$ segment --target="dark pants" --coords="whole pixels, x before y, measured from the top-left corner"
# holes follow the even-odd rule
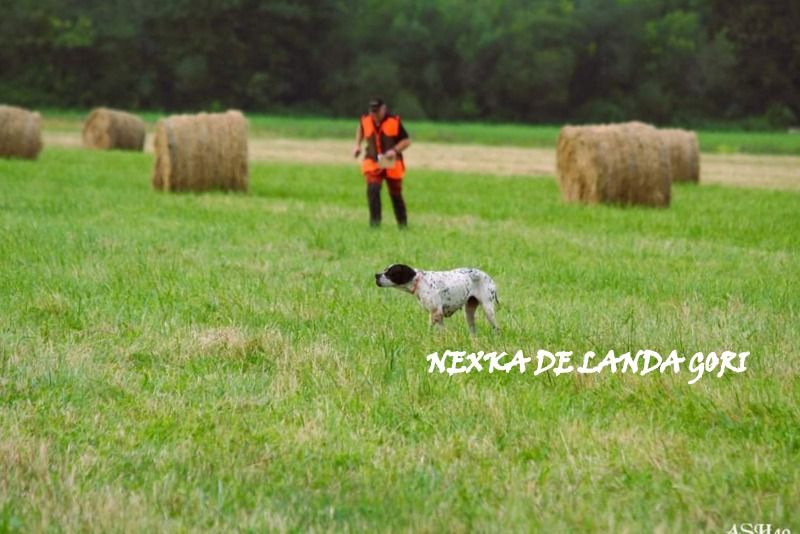
[[[387,177],[385,171],[365,174],[367,185],[367,196],[370,214],[370,225],[377,226],[381,223],[381,213],[382,209],[380,196],[381,190],[381,183],[386,180],[395,215],[397,222],[400,227],[405,227],[407,223],[406,207],[402,195],[402,179],[391,179]]]

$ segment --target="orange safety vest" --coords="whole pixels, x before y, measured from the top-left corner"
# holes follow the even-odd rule
[[[367,143],[365,157],[362,163],[362,173],[370,173],[382,170],[378,163],[378,155],[386,152],[394,147],[399,141],[398,137],[400,132],[400,117],[395,115],[387,115],[377,129],[370,115],[362,115],[361,120],[361,125],[363,136]],[[394,165],[390,168],[385,169],[388,178],[395,179],[402,179],[405,169],[402,154],[398,152]]]

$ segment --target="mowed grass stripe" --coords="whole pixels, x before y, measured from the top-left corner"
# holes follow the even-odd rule
[[[672,208],[659,210],[564,205],[553,181],[412,171],[405,185],[413,228],[406,234],[395,229],[386,197],[383,229],[369,230],[362,180],[349,166],[253,165],[251,194],[164,195],[149,189],[150,156],[46,149],[38,163],[0,161],[4,192],[0,202],[0,378],[0,524],[25,530],[228,529],[554,529],[721,529],[744,516],[797,525],[800,385],[798,377],[798,308],[798,193],[675,186]],[[482,349],[751,350],[748,373],[686,384],[690,377],[474,375],[452,378],[427,374],[426,354],[447,348]],[[372,273],[395,260],[433,269],[474,264],[493,274],[500,288],[502,334],[492,335],[480,316],[478,339],[470,340],[460,313],[448,320],[442,332],[429,332],[423,312],[407,294],[375,288]]]
[[[403,118],[413,139],[426,142],[499,146],[554,148],[556,144],[561,125],[474,123],[430,121],[409,119]],[[279,116],[256,113],[247,113],[251,134],[256,137],[264,137],[298,139],[353,139],[358,118],[334,118],[303,116]],[[697,129],[701,151],[707,153],[730,154],[734,153],[800,155],[800,134],[783,131],[755,131],[708,129]],[[44,128],[46,132],[79,132],[83,121],[89,113],[76,110],[44,110],[43,114]],[[158,120],[171,113],[137,112],[152,128]],[[398,110],[402,118],[402,110]]]

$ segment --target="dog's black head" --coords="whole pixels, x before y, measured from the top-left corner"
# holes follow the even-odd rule
[[[403,286],[412,282],[417,274],[417,271],[407,265],[401,264],[393,264],[387,268],[381,273],[376,273],[375,277],[377,285],[381,287],[390,287]]]

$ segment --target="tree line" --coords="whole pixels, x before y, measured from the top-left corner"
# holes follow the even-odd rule
[[[36,107],[84,107],[107,105],[130,109],[183,110],[238,108],[253,111],[349,116],[362,111],[369,96],[381,95],[408,118],[537,122],[645,120],[661,124],[743,122],[754,127],[783,127],[797,123],[800,107],[800,2],[789,0],[309,0],[0,0],[0,101]]]

